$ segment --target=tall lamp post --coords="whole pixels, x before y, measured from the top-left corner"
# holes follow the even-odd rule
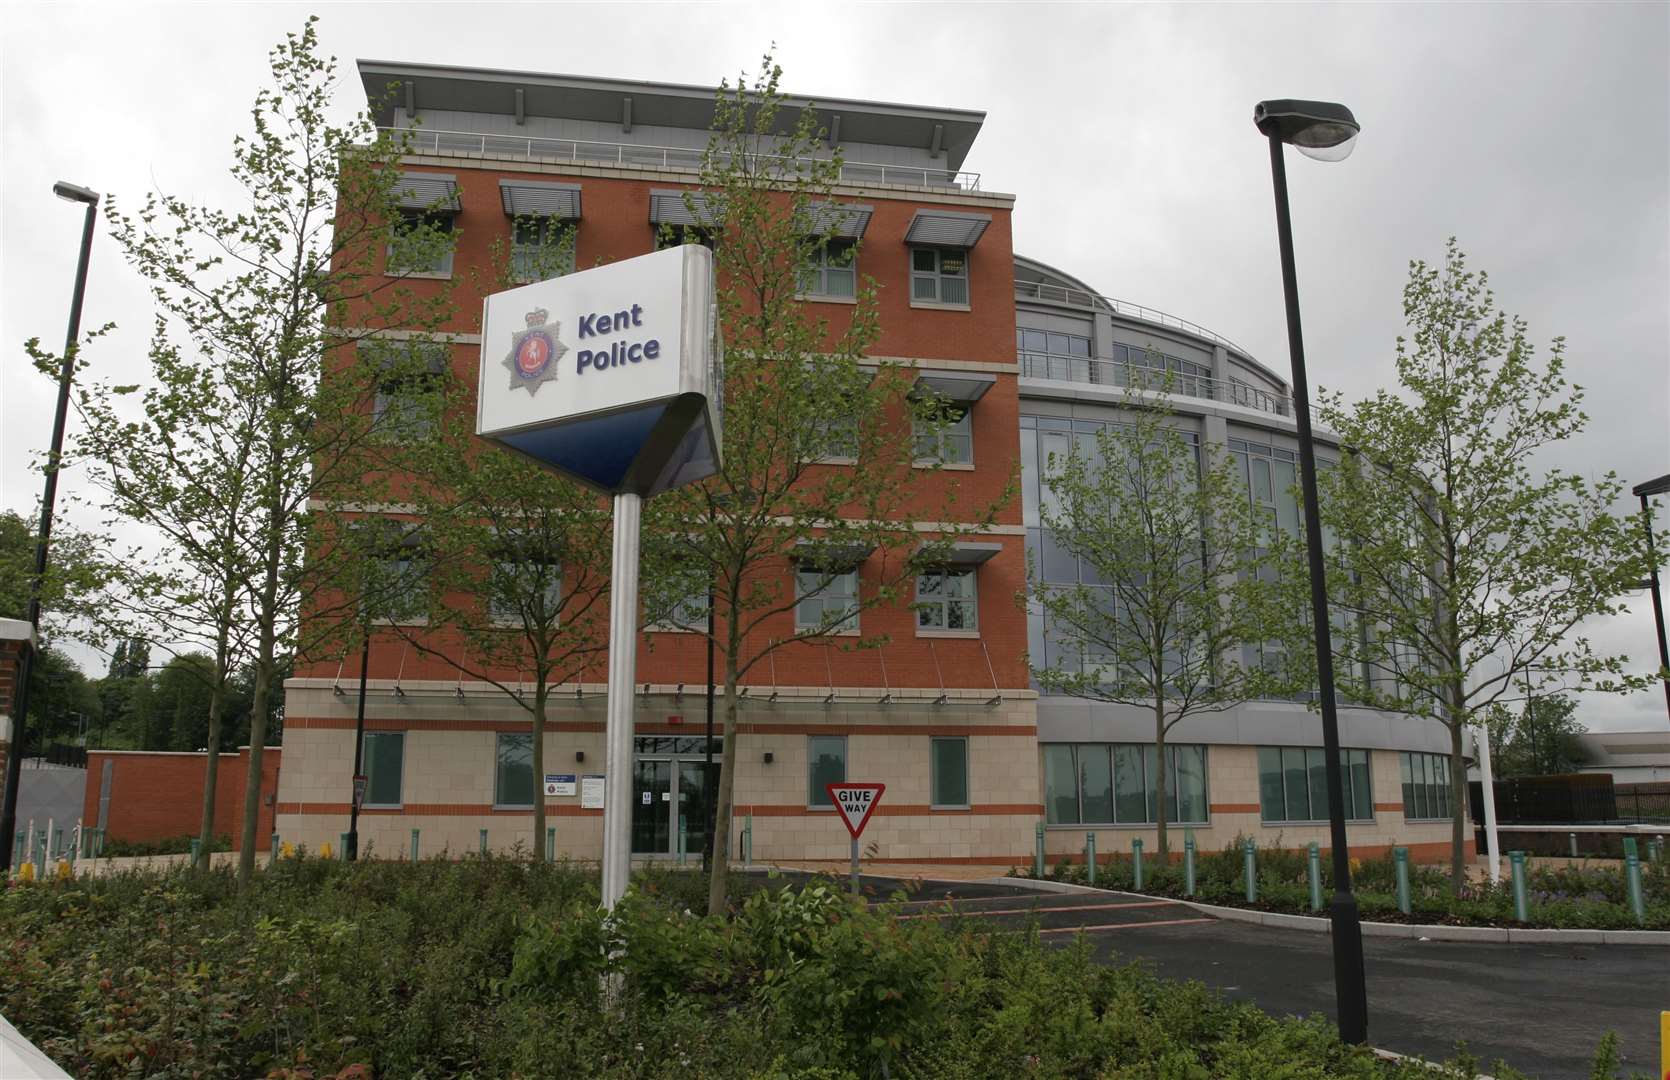
[[[1304,358],[1283,147],[1291,142],[1304,155],[1326,161],[1343,160],[1351,151],[1360,128],[1349,109],[1340,104],[1286,99],[1261,102],[1254,107],[1254,123],[1269,141],[1292,370],[1292,391],[1300,454],[1300,470],[1325,754],[1334,891],[1330,908],[1338,1022],[1342,1040],[1356,1045],[1366,1041],[1367,1010],[1365,977],[1359,909],[1351,891],[1349,857],[1343,807],[1343,792],[1334,675],[1308,389]]]
[[[30,648],[23,651],[19,667],[9,751],[7,755],[3,794],[0,798],[0,873],[10,869],[14,855],[13,848],[26,723],[33,664],[41,613],[40,592],[48,564],[49,540],[53,519],[59,468],[81,315],[95,222],[100,196],[87,188],[61,181],[54,184],[54,194],[67,201],[84,204],[86,208],[64,352],[60,372],[58,394],[52,438],[45,470],[45,482],[28,605],[28,620],[34,633]]]
[[[1654,611],[1661,670],[1670,670],[1670,644],[1668,644],[1662,596],[1652,533],[1650,496],[1670,493],[1670,473],[1635,486],[1631,491],[1640,498],[1650,572],[1649,581]],[[1666,675],[1663,683],[1666,699],[1667,711],[1670,711],[1670,675]]]

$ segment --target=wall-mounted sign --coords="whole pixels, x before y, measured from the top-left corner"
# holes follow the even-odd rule
[[[711,251],[697,244],[681,246],[490,295],[484,305],[476,433],[601,490],[647,496],[716,472],[719,450],[720,361]]]
[[[605,777],[601,775],[586,775],[580,778],[580,806],[585,809],[603,809],[605,796]]]
[[[572,774],[545,774],[544,779],[545,795],[550,797],[573,796],[577,793],[577,777]]]

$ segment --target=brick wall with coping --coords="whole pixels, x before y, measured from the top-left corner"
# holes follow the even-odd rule
[[[111,763],[112,773],[106,839],[133,842],[151,842],[181,836],[199,834],[207,764],[207,753],[89,750],[83,820],[90,827],[98,824],[105,763]],[[246,746],[235,753],[221,753],[217,770],[214,835],[231,837],[233,848],[238,846],[244,818],[243,811],[249,752]],[[266,747],[262,757],[262,797],[255,847],[262,852],[269,848],[283,750],[279,747]]]

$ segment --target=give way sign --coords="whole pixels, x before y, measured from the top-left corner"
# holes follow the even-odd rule
[[[858,839],[885,789],[885,785],[881,783],[831,783],[825,787],[839,812],[854,841]]]

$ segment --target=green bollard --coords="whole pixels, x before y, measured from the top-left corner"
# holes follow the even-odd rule
[[[1243,845],[1243,857],[1245,885],[1245,898],[1248,903],[1255,903],[1257,899],[1256,852],[1254,843],[1251,839],[1246,839]]]
[[[105,845],[106,835],[106,827],[100,827],[96,830],[95,841],[95,857],[102,855],[103,849]]]
[[[1034,878],[1043,879],[1045,872],[1045,825],[1039,821],[1035,826],[1035,843]]]
[[[194,869],[198,868],[201,852],[201,841],[198,837],[190,840],[190,866]]]
[[[1143,887],[1144,870],[1143,863],[1143,841],[1139,838],[1133,838],[1132,842],[1133,856],[1133,890],[1140,892]]]
[[[556,826],[548,826],[546,833],[546,862],[554,862],[556,857]]]
[[[49,853],[49,857],[61,856],[64,849],[63,842],[63,829],[61,827],[53,829],[52,844]]]
[[[410,858],[412,862],[416,863],[419,859],[420,830],[415,828],[410,831]]]
[[[1626,855],[1624,868],[1627,894],[1637,924],[1644,924],[1646,917],[1640,862],[1635,852]]]
[[[1396,879],[1396,896],[1398,909],[1405,915],[1411,914],[1411,903],[1408,856],[1408,848],[1399,846],[1393,849]]]
[[[1514,906],[1515,920],[1522,923],[1529,921],[1525,862],[1527,854],[1523,851],[1510,851],[1509,855],[1511,874],[1511,884]]]
[[[1092,830],[1086,833],[1087,883],[1093,886],[1096,881],[1096,855],[1095,834]]]
[[[479,830],[479,853],[480,857],[485,858],[488,853],[488,831],[485,827]]]
[[[1195,868],[1196,848],[1196,841],[1191,828],[1186,833],[1184,849],[1184,889],[1186,897],[1194,897],[1196,889],[1196,872]]]
[[[1624,837],[1622,841],[1623,854],[1625,859],[1638,858],[1638,849],[1636,837]]]
[[[1315,841],[1311,841],[1307,848],[1307,875],[1308,879],[1311,911],[1321,911],[1323,906],[1323,898],[1321,880],[1321,868],[1319,844]]]
[[[270,833],[268,868],[272,868],[276,863],[279,853],[280,845],[278,832]]]
[[[687,818],[685,814],[680,814],[678,818],[678,828],[676,857],[677,865],[681,867],[685,865],[687,844]]]

